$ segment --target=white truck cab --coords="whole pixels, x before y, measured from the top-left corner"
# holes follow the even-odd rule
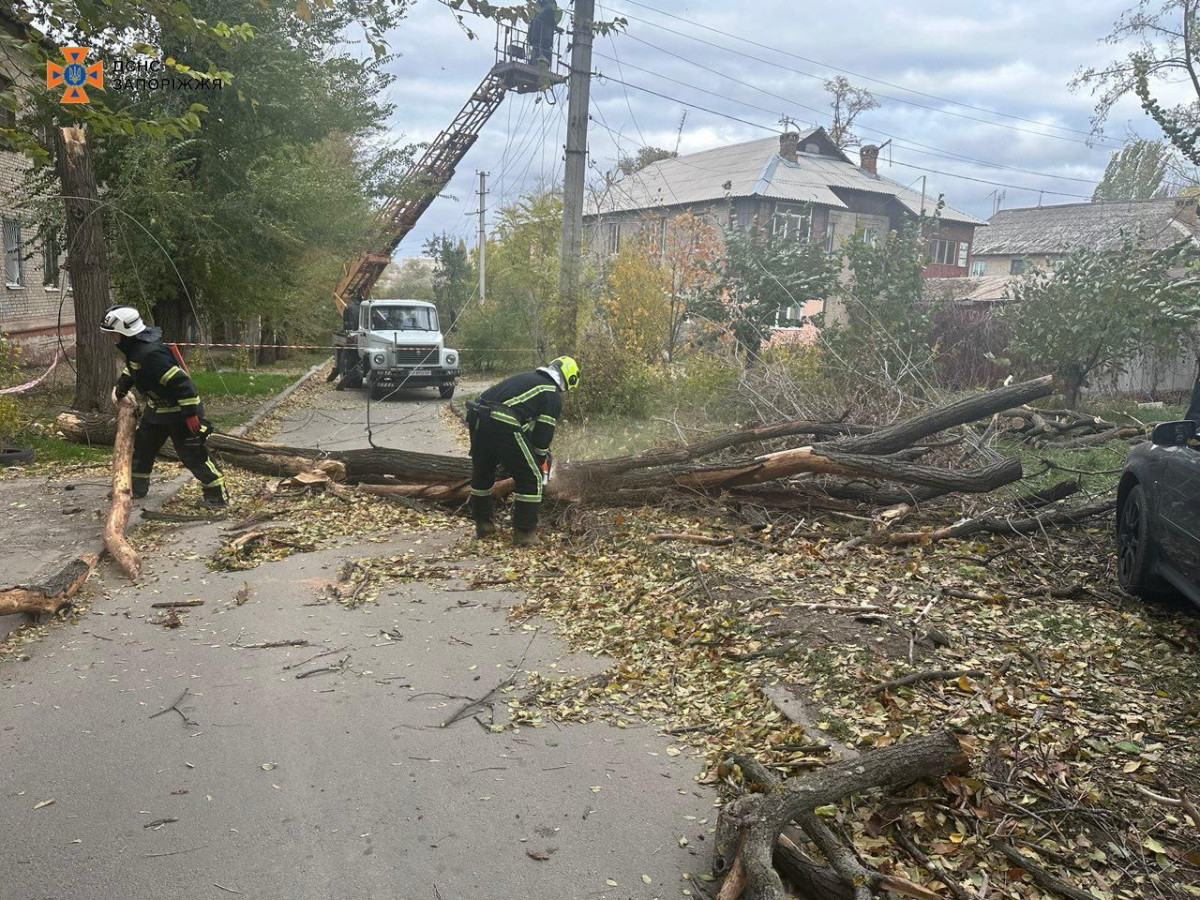
[[[354,306],[347,307],[348,320],[344,321],[345,329],[334,336],[338,349],[338,370],[342,378],[340,386],[366,384],[373,399],[381,399],[400,390],[419,387],[438,387],[440,398],[447,399],[453,397],[460,364],[460,354],[455,350],[446,348],[434,304],[419,300],[387,299],[357,303],[357,328],[350,329],[354,316]]]

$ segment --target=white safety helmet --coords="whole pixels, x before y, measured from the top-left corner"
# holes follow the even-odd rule
[[[121,306],[112,306],[105,312],[101,325],[101,330],[107,332],[115,332],[125,336],[135,336],[144,331],[146,327],[138,311],[134,308]]]

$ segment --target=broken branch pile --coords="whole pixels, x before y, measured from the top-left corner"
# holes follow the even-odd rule
[[[1008,436],[1034,446],[1052,445],[1063,448],[1079,448],[1098,445],[1113,440],[1143,440],[1147,430],[1144,423],[1132,421],[1120,424],[1107,421],[1098,416],[1087,416],[1069,409],[1043,409],[1026,405],[1000,413],[1001,431]]]

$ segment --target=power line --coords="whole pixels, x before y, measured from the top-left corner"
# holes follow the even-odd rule
[[[626,86],[645,93],[704,112],[777,134],[780,133],[778,129],[695,104],[630,82],[625,82]],[[1011,188],[1019,190],[1086,199],[1090,200],[1090,196],[1050,190],[1045,190],[1028,186],[987,180],[930,169],[920,166],[892,161],[894,165],[900,165],[932,174],[939,174],[970,181]],[[599,76],[615,83],[623,83],[618,79],[597,72]]]
[[[1039,172],[1005,164],[990,162],[908,139],[883,130],[860,125],[861,130],[872,132],[915,148],[923,148],[929,155],[975,163],[986,167],[1012,171],[1048,178],[1072,181],[1093,185],[1099,184],[1094,180]],[[830,118],[828,113],[738,78],[666,49],[627,35],[643,44],[703,70],[743,86],[788,103],[812,113],[823,119]],[[637,66],[631,63],[624,63],[627,67],[688,87],[694,86],[654,71]]]
[[[709,32],[783,55],[920,96],[972,110],[1080,135],[1091,140],[1104,141],[1110,140],[1079,129],[1047,123],[1017,115],[974,105],[927,93],[866,75],[765,44],[673,14],[634,0],[624,0],[631,4]],[[1036,131],[955,112],[884,94],[876,94],[882,98],[910,105],[933,112],[958,117],[988,125],[1029,134],[1093,146],[1089,141]],[[742,56],[742,52],[703,39],[628,13],[621,13],[626,17],[687,39]],[[808,77],[824,80],[821,76],[755,57],[750,58]]]

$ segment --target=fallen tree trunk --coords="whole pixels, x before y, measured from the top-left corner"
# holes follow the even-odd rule
[[[941,489],[945,491],[988,492],[1021,477],[1022,467],[1019,459],[1012,458],[991,466],[962,471],[926,466],[891,457],[863,456],[808,446],[728,463],[668,467],[607,480],[597,485],[578,485],[574,468],[567,468],[561,478],[565,485],[586,495],[589,488],[605,492],[646,490],[667,486],[707,490],[724,489],[776,480],[804,473],[893,481]]]
[[[1051,376],[1040,378],[964,398],[867,435],[857,436],[830,442],[830,448],[845,452],[867,454],[886,454],[910,446],[923,439],[946,429],[993,415],[1004,410],[1050,394],[1053,390]]]
[[[0,590],[0,615],[56,613],[68,602],[85,582],[98,563],[99,555],[91,552],[73,560],[41,584],[16,586]]]
[[[110,555],[131,581],[137,581],[140,564],[137,552],[128,541],[125,531],[132,505],[132,459],[136,408],[133,399],[127,396],[118,405],[117,426],[112,465],[111,499],[109,512],[104,526],[103,539],[105,547]]]
[[[788,823],[798,819],[803,827],[805,816],[820,806],[839,801],[848,795],[876,788],[893,787],[967,770],[967,758],[957,737],[949,731],[934,735],[915,738],[778,783],[752,766],[746,780],[769,780],[766,792],[744,796],[726,805],[719,815],[714,846],[714,870],[725,877],[718,896],[730,900],[784,900],[783,882],[773,864],[779,837]],[[822,831],[819,835],[809,834],[819,845],[831,837]]]

